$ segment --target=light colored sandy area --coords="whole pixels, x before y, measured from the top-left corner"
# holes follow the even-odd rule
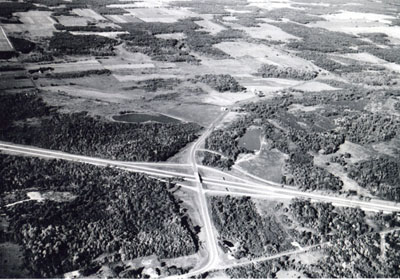
[[[142,69],[149,68],[153,68],[156,66],[152,63],[141,63],[139,64],[118,64],[104,65],[104,68],[111,70],[132,69]]]
[[[315,27],[320,27],[332,31],[344,32],[350,34],[356,35],[362,33],[384,33],[391,37],[393,43],[400,44],[400,26],[388,26],[391,24],[391,20],[395,18],[392,16],[380,14],[368,13],[353,12],[347,11],[342,11],[338,13],[326,15],[321,16],[327,20],[310,23],[306,26]]]
[[[228,106],[234,104],[235,102],[244,100],[250,98],[254,96],[252,93],[238,92],[233,93],[231,92],[225,92],[221,93],[216,91],[213,91],[206,95],[202,101],[205,103],[208,103],[216,105],[224,106]]]
[[[105,21],[106,19],[102,16],[91,9],[73,9],[72,12],[84,18],[89,18],[93,19],[97,21]]]
[[[311,81],[303,83],[301,85],[293,87],[295,88],[293,89],[300,90],[309,92],[322,91],[337,90],[338,88],[333,87],[327,84],[316,81]]]
[[[388,24],[392,23],[390,19],[394,19],[394,17],[392,16],[387,15],[370,13],[366,13],[347,11],[342,11],[339,13],[331,14],[327,15],[323,15],[322,17],[331,22],[338,21],[358,23],[358,22],[362,23],[367,22],[379,22],[387,24]]]
[[[285,32],[278,27],[271,25],[267,23],[263,23],[258,25],[260,26],[258,27],[238,27],[238,29],[240,29],[244,31],[250,35],[252,37],[258,39],[266,39],[280,41],[287,41],[291,39],[296,39],[300,40],[300,38]]]
[[[395,63],[388,62],[375,56],[371,54],[367,53],[363,52],[365,53],[352,53],[339,55],[344,58],[348,58],[368,63],[376,64],[384,67],[391,71],[399,72],[400,74],[400,65]]]
[[[236,21],[239,19],[237,17],[233,16],[225,16],[221,19],[223,19],[223,21],[229,21],[227,22],[232,21]]]
[[[324,108],[325,107],[321,105],[309,106],[305,106],[301,104],[293,104],[289,106],[288,112],[292,113],[293,112],[299,111],[306,112],[312,112],[322,108]]]
[[[187,9],[181,8],[172,9],[164,8],[154,8],[150,9],[146,8],[138,8],[132,9],[126,8],[127,12],[137,17],[146,22],[155,22],[172,23],[184,18],[197,16],[198,15]]]
[[[270,64],[279,66],[284,67],[290,67],[301,70],[316,70],[320,69],[310,62],[306,60],[293,55],[287,52],[282,51],[270,46],[267,46],[253,43],[243,42],[222,42],[214,46],[229,54],[235,58],[238,59],[246,57],[255,58],[260,64]]]
[[[154,36],[161,39],[172,39],[181,40],[186,38],[186,35],[184,33],[180,33],[176,32],[178,33],[172,33],[158,34]]]
[[[28,192],[27,195],[31,200],[34,200],[39,202],[44,200],[44,199],[40,193],[41,192]]]
[[[128,34],[130,33],[126,31],[122,31],[104,32],[90,32],[76,31],[72,31],[71,34],[76,35],[94,35],[101,36],[114,39],[118,37],[119,35]]]
[[[214,35],[221,31],[227,29],[221,25],[215,23],[209,20],[204,19],[204,20],[194,22],[197,24],[202,27],[204,31],[209,32],[209,33]]]
[[[99,99],[114,102],[118,101],[118,99],[127,99],[125,100],[132,99],[132,98],[119,93],[113,92],[107,92],[101,91],[97,89],[91,89],[86,87],[76,86],[52,86],[48,87],[44,87],[45,90],[58,91],[64,92],[69,95],[72,96],[81,97],[79,98]]]
[[[270,10],[276,9],[287,8],[295,9],[304,10],[304,8],[293,7],[294,2],[293,2],[289,0],[267,0],[269,1],[263,0],[250,0],[246,1],[248,2],[250,6],[255,6],[263,9]]]

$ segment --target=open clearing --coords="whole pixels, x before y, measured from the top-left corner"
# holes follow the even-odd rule
[[[266,23],[259,24],[259,27],[242,27],[239,25],[232,25],[232,27],[237,28],[244,31],[249,34],[252,38],[273,40],[286,42],[290,40],[300,40],[300,38],[285,32],[278,27],[271,25],[267,23]]]
[[[307,70],[319,70],[315,65],[308,61],[293,55],[287,52],[281,51],[275,48],[268,46],[253,43],[243,42],[222,42],[214,46],[236,58],[250,57],[254,58],[261,64],[270,64],[279,66],[284,67],[291,67],[296,69]]]
[[[84,60],[75,62],[63,63],[57,63],[43,64],[39,65],[35,64],[28,65],[26,68],[29,70],[49,67],[55,69],[53,70],[55,73],[76,72],[94,70],[100,70],[104,69],[102,65],[96,60],[92,59],[88,60]]]
[[[368,13],[351,12],[347,11],[341,11],[340,13],[325,15],[321,16],[327,20],[325,21],[320,21],[312,23],[307,24],[307,26],[314,27],[320,27],[332,31],[344,32],[349,34],[356,35],[363,33],[384,33],[388,35],[393,43],[400,44],[400,26],[390,26],[392,19],[396,19],[394,17],[387,15]]]
[[[209,20],[205,19],[200,21],[195,21],[195,23],[202,27],[203,27],[204,31],[209,32],[209,33],[214,35],[220,32],[221,31],[226,29],[224,26],[217,24]]]
[[[29,35],[33,37],[44,37],[51,36],[56,29],[54,27],[55,22],[50,16],[52,12],[46,11],[31,11],[27,12],[14,13],[18,16],[22,24],[6,24],[2,27],[8,32],[25,32],[25,31],[29,32]]]
[[[14,49],[5,32],[3,28],[0,25],[0,51],[13,51]]]
[[[127,12],[136,17],[137,17],[146,22],[155,22],[172,23],[184,18],[197,16],[198,15],[186,9],[178,9],[156,8],[152,9],[140,8],[134,9],[126,9]]]
[[[106,21],[106,19],[102,16],[91,9],[73,9],[72,12],[78,15],[83,18],[88,18],[92,19],[96,21]]]

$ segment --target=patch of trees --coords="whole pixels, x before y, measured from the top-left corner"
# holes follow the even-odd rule
[[[104,27],[100,27],[96,25],[92,24],[93,25],[79,26],[66,26],[58,23],[53,26],[58,30],[63,31],[73,32],[74,31],[93,32],[108,32],[119,31],[113,27],[109,26]]]
[[[33,9],[36,9],[36,6],[31,3],[21,2],[16,2],[12,1],[14,2],[0,2],[0,17],[9,18],[11,18],[13,13],[18,12],[26,12]]]
[[[389,43],[390,43],[390,41],[387,34],[385,33],[381,33],[375,32],[377,33],[359,33],[358,35],[369,39],[372,41],[377,44],[386,45]]]
[[[4,129],[8,127],[15,121],[23,120],[29,118],[39,117],[48,115],[51,110],[38,95],[36,91],[28,91],[26,92],[22,92],[18,94],[8,94],[2,93],[0,96],[0,129]]]
[[[231,56],[221,50],[212,46],[215,44],[217,44],[223,41],[222,39],[215,36],[211,35],[207,32],[203,31],[190,31],[185,33],[186,37],[183,41],[188,47],[192,51],[211,57],[215,59],[224,59],[231,58]]]
[[[372,71],[355,73],[351,73],[344,75],[344,78],[352,82],[353,83],[357,83],[365,85],[374,86],[394,86],[398,84],[399,82],[399,78],[397,72],[396,74],[380,70],[382,71]]]
[[[356,181],[361,187],[365,188],[373,194],[383,199],[400,202],[400,167],[399,160],[391,157],[380,157],[372,159],[358,162],[351,166],[349,168],[348,176]]]
[[[225,270],[223,271],[233,279],[272,279],[277,278],[277,274],[280,270],[284,270],[292,266],[288,260],[289,257],[283,257],[275,259],[269,261],[261,262],[257,262],[256,264],[252,264],[234,267]]]
[[[374,46],[370,46],[368,47],[364,47],[363,50],[386,61],[395,63],[400,64],[400,58],[398,54],[400,52],[400,48],[398,47],[381,48]]]
[[[300,70],[290,67],[282,67],[274,65],[267,64],[263,64],[257,71],[257,74],[262,76],[264,78],[282,78],[286,79],[305,80],[311,80],[317,77],[319,72],[315,71],[310,71]]]
[[[149,92],[155,92],[161,89],[164,90],[172,90],[182,82],[181,80],[175,78],[171,78],[167,79],[157,78],[159,79],[151,79],[143,81],[138,82],[138,84],[124,89],[127,90],[142,89]],[[162,99],[162,96],[158,97]]]
[[[9,37],[9,39],[13,46],[14,46],[15,50],[25,54],[31,53],[30,52],[35,49],[36,44],[26,39],[14,37]]]
[[[139,33],[144,31],[152,35],[162,34],[169,33],[179,33],[193,31],[197,30],[201,27],[195,23],[195,20],[199,20],[202,18],[187,18],[185,19],[181,19],[176,22],[171,23],[153,22],[145,22],[123,23],[119,24],[123,29],[133,34]]]
[[[290,243],[286,240],[288,236],[278,223],[274,216],[270,215],[263,217],[258,214],[255,204],[252,202],[250,197],[245,197],[217,196],[211,198],[212,217],[216,228],[219,232],[220,244],[225,251],[229,250],[226,246],[222,245],[224,241],[228,241],[233,244],[238,244],[236,252],[232,252],[235,258],[253,258],[286,250],[292,247]]]
[[[293,23],[283,23],[279,22],[277,23],[269,23],[280,28],[284,31],[291,34],[302,38],[302,40],[294,40],[288,43],[287,46],[293,49],[303,51],[307,50],[310,51],[318,51],[324,53],[330,53],[334,52],[345,53],[352,53],[357,52],[352,48],[355,47],[368,46],[369,44],[359,39],[355,36],[339,32],[328,31],[322,28],[313,28]]]
[[[203,153],[202,164],[206,166],[217,167],[223,169],[227,169],[229,170],[234,164],[234,160],[231,158],[222,157],[221,155],[215,153],[209,152],[208,153],[207,151]]]
[[[342,73],[357,72],[362,72],[365,67],[359,63],[354,62],[350,64],[345,65],[335,61],[329,58],[329,56],[325,53],[313,50],[303,50],[295,55],[299,56],[309,61],[310,61],[317,66],[321,68],[331,72],[335,72],[339,74]]]
[[[290,155],[290,157],[285,163],[285,170],[288,174],[282,177],[282,183],[285,184],[298,186],[301,190],[325,190],[338,191],[343,187],[343,182],[337,177],[320,167],[314,166],[313,161],[313,157],[307,154],[294,153]]]
[[[8,229],[11,234],[11,241],[19,244],[24,248],[25,265],[35,277],[53,278],[63,273],[79,269],[88,271],[105,264],[129,260],[154,254],[161,258],[173,258],[193,254],[199,249],[197,232],[181,203],[168,190],[168,184],[142,175],[114,169],[97,167],[92,165],[68,162],[60,160],[50,160],[0,155],[2,191],[25,188],[66,192],[70,192],[77,197],[67,202],[44,201],[40,202],[32,201],[6,208],[5,213],[10,224]]]
[[[103,36],[93,35],[74,35],[68,32],[56,32],[51,38],[49,42],[49,49],[56,55],[87,55],[106,56],[114,54],[114,46],[118,44],[118,41],[113,39],[107,38]]]
[[[67,79],[80,78],[95,75],[111,75],[111,71],[107,69],[98,69],[94,70],[79,71],[73,72],[54,72],[46,73],[45,76],[46,78],[55,79]]]
[[[206,75],[201,75],[195,76],[194,81],[195,82],[201,82],[208,85],[212,88],[220,92],[224,92],[228,91],[233,92],[239,92],[245,90],[245,88],[238,83],[235,78],[228,74],[218,74],[220,75],[212,74],[204,74]]]
[[[364,144],[377,143],[375,142],[387,141],[395,137],[400,129],[400,121],[398,117],[391,115],[386,115],[379,113],[362,112],[364,113],[357,113],[349,115],[337,120],[337,123],[341,130],[345,135],[346,139],[355,143]]]
[[[205,148],[212,150],[224,155],[225,158],[206,154],[203,160],[203,164],[209,165],[214,163],[216,167],[217,166],[229,169],[233,164],[237,157],[241,153],[246,153],[251,152],[243,147],[239,147],[238,143],[240,138],[245,134],[247,128],[250,124],[249,119],[245,118],[242,118],[229,125],[229,127],[225,129],[220,129],[214,130],[206,140],[205,143]]]
[[[185,46],[175,39],[164,39],[158,38],[151,34],[146,31],[138,30],[128,30],[131,34],[124,34],[119,37],[125,42],[125,48],[129,51],[134,52],[138,52],[143,53],[152,57],[152,59],[160,61],[179,62],[185,62],[197,64],[199,60],[189,53]]]
[[[358,208],[340,207],[335,207],[329,203],[311,203],[310,201],[301,199],[294,199],[289,206],[289,211],[301,228],[306,228],[316,234],[322,242],[350,238],[356,238],[364,234],[371,232],[372,228],[368,225],[364,211]],[[307,244],[300,240],[300,244]]]
[[[0,139],[16,143],[27,144],[66,152],[75,153],[98,157],[134,161],[162,161],[167,159],[196,138],[201,127],[193,123],[171,123],[167,124],[155,123],[124,123],[107,121],[98,117],[88,116],[86,112],[70,114],[62,114],[47,106],[40,97],[23,94],[1,95],[0,107],[1,121]],[[33,123],[28,123],[26,118],[39,118]],[[18,119],[22,122],[15,123]]]
[[[322,17],[306,13],[299,13],[296,9],[286,8],[281,8],[277,9],[273,9],[263,13],[267,17],[277,21],[282,21],[282,19],[288,19],[291,21],[302,24],[307,24],[313,22],[320,21],[324,21],[326,20]]]

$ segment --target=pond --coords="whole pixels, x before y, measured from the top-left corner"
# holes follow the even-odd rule
[[[261,128],[249,128],[244,135],[240,138],[238,143],[240,147],[243,147],[249,150],[260,150],[261,146],[261,136],[262,132]]]
[[[155,114],[135,113],[130,113],[128,114],[116,115],[112,117],[115,121],[120,121],[134,123],[152,122],[167,123],[178,123],[182,122],[178,119],[173,118],[165,115],[159,114]]]

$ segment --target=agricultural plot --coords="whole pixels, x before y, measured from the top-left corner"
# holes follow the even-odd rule
[[[291,67],[296,69],[309,70],[318,70],[318,68],[309,61],[306,60],[293,55],[287,52],[282,51],[272,47],[253,43],[243,42],[238,41],[234,42],[224,42],[214,45],[218,48],[232,56],[237,59],[246,58],[252,58],[256,60],[259,64],[270,64],[279,66],[284,67]]]
[[[58,16],[56,17],[60,24],[70,27],[71,26],[85,26],[88,24],[89,20],[80,16],[65,16],[61,15],[63,16]]]
[[[102,16],[91,9],[73,9],[73,13],[74,13],[83,18],[86,18],[91,19],[97,21],[106,21],[106,19]]]
[[[146,22],[155,22],[172,23],[185,18],[197,16],[198,15],[186,9],[179,9],[157,8],[149,9],[143,8],[138,8],[134,9],[126,9],[128,13]]]
[[[57,63],[41,64],[39,68],[37,65],[32,64],[27,66],[27,70],[38,70],[41,68],[43,69],[48,68],[52,68],[54,73],[76,72],[83,71],[97,70],[101,70],[104,69],[102,65],[96,60],[92,59],[93,60],[86,60],[74,62],[66,63]]]
[[[7,24],[2,27],[8,32],[23,32],[27,31],[31,37],[44,37],[51,36],[56,29],[54,27],[55,22],[50,16],[52,12],[46,11],[29,11],[25,12],[15,13],[16,17],[17,15],[22,23],[23,24]]]
[[[3,28],[0,25],[0,52],[6,52],[13,51],[14,49],[5,32]]]
[[[327,20],[325,21],[320,21],[312,23],[307,24],[307,26],[314,27],[320,27],[332,31],[344,32],[350,34],[356,35],[364,33],[385,33],[393,43],[400,44],[400,26],[396,25],[391,25],[392,21],[395,17],[388,15],[368,13],[353,12],[345,11],[340,12],[342,13],[331,14],[321,16]]]
[[[196,21],[196,24],[201,25],[199,26],[203,27],[204,31],[209,32],[209,33],[214,35],[220,32],[221,31],[226,29],[226,28],[209,20],[205,19],[204,20],[198,21]]]
[[[261,39],[280,41],[286,42],[290,40],[296,40],[301,39],[293,35],[287,33],[275,26],[271,25],[267,23],[263,23],[256,27],[241,27],[238,25],[233,26],[248,33],[252,38]]]

